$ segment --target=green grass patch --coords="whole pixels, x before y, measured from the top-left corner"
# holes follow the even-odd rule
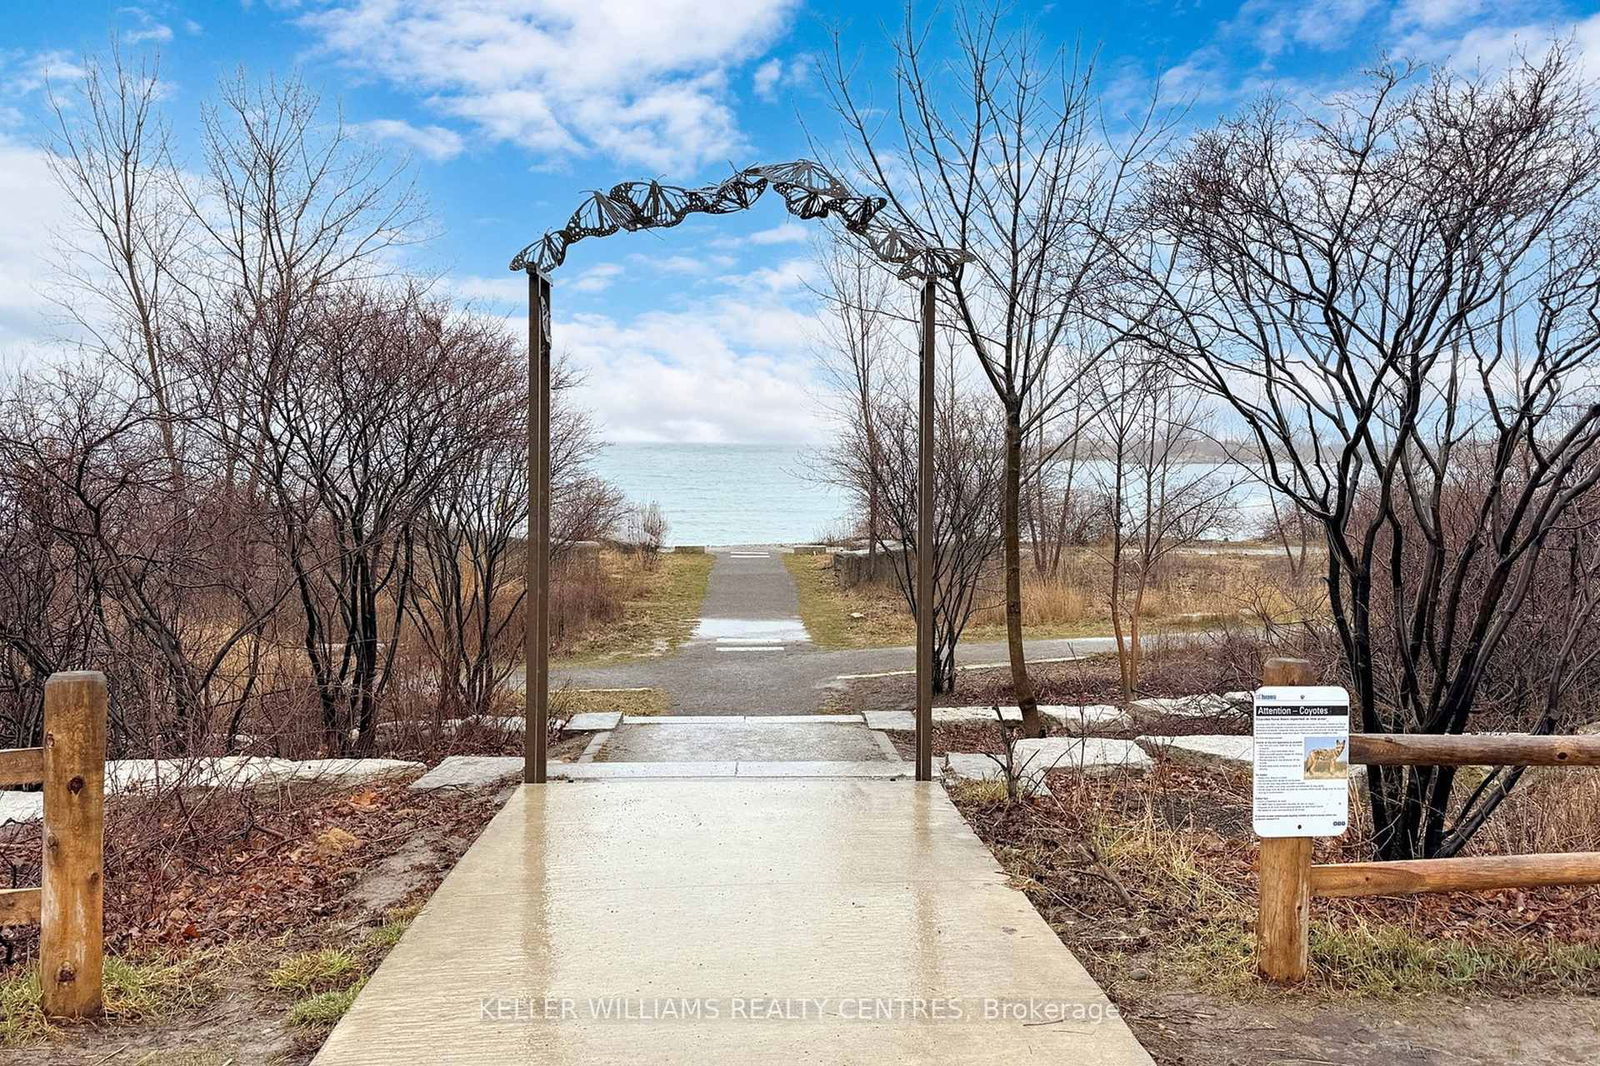
[[[363,977],[346,988],[325,991],[301,998],[295,1002],[290,1011],[290,1022],[296,1026],[308,1028],[330,1028],[342,1018],[366,983],[367,978]]]
[[[1287,995],[1385,1000],[1451,993],[1588,991],[1600,976],[1600,945],[1511,936],[1457,940],[1423,936],[1404,925],[1340,911],[1337,902],[1314,900],[1309,942],[1310,973],[1305,984]],[[1116,868],[1132,871],[1141,867],[1158,875],[1145,881],[1168,913],[1196,915],[1186,928],[1175,958],[1178,966],[1193,982],[1246,998],[1276,992],[1261,983],[1256,974],[1254,925],[1256,917],[1255,898],[1212,874],[1194,836],[1147,821],[1128,831],[1095,833],[1097,847]]]
[[[154,959],[136,961],[112,955],[105,959],[104,996],[106,1016],[113,1021],[135,1021],[168,1016],[203,1004],[216,994],[216,983],[206,973],[211,957],[201,955],[181,961]],[[0,982],[0,1047],[26,1047],[48,1037],[56,1028],[41,1010],[39,975],[34,966]]]
[[[830,555],[783,555],[784,561],[796,585],[801,617],[814,644],[826,648],[910,647],[915,641],[915,624],[903,597],[892,582],[843,588],[836,581]],[[1096,571],[1092,584],[1042,583],[1030,572],[1023,575],[1024,633],[1031,640],[1110,635],[1113,631],[1102,586],[1104,576]],[[1144,637],[1208,630],[1239,619],[1239,599],[1209,587],[1205,594],[1175,590],[1146,604],[1142,625]],[[1007,636],[997,590],[991,588],[978,599],[991,607],[976,612],[960,638],[966,643],[1003,642]],[[1183,556],[1173,566],[1196,579],[1214,570],[1256,572],[1261,561],[1233,556],[1201,557]],[[1155,602],[1165,603],[1165,610],[1151,608]]]
[[[338,948],[325,948],[289,956],[277,965],[266,980],[269,987],[298,997],[345,988],[363,976],[362,961],[352,952]]]
[[[384,923],[369,933],[363,943],[363,949],[367,954],[376,956],[374,962],[379,961],[397,944],[417,914],[421,911],[423,903],[419,902],[406,906],[393,908],[386,913]]]
[[[796,586],[800,616],[813,643],[822,648],[856,648],[906,645],[915,641],[915,625],[903,603],[881,589],[867,591],[842,588],[836,583],[830,555],[800,555],[786,553],[781,556]]]

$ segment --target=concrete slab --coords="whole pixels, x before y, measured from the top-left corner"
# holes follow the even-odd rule
[[[320,1066],[407,1064],[607,1063],[956,1064],[1150,1066],[1151,1061],[1094,983],[972,834],[936,782],[752,780],[624,782],[521,788],[458,864],[363,990],[314,1060]],[[1059,1013],[1055,1024],[1042,1024],[1028,1004]]]
[[[723,724],[746,721],[745,715],[625,715],[622,720],[622,725],[696,725]]]
[[[734,777],[737,769],[737,761],[640,762],[548,763],[548,776],[552,779],[575,781],[615,780],[667,778],[697,778]]]
[[[615,729],[620,724],[622,717],[621,712],[583,712],[572,716],[564,726],[564,732],[597,732]]]
[[[1133,740],[1094,738],[1045,737],[1047,738],[1018,740],[1014,749],[1016,761],[1028,770],[1075,769],[1089,773],[1144,769],[1154,764],[1152,758]]]
[[[1114,730],[1127,727],[1132,721],[1124,711],[1112,705],[1041,705],[1040,710],[1043,716],[1075,733],[1100,729]],[[993,707],[934,707],[932,713],[937,724],[994,724],[996,720]],[[878,712],[866,712],[864,718],[869,728],[894,731],[915,731],[914,713],[910,709]],[[1022,713],[1018,707],[1002,707],[1001,711],[1007,721],[1020,722]]]
[[[189,759],[136,759],[108,760],[105,769],[107,790],[112,793],[149,791],[161,788],[188,788],[205,789],[246,785],[292,776],[294,763],[289,760],[264,757],[221,756]]]
[[[700,619],[691,639],[732,642],[809,643],[809,637],[802,622],[798,618],[772,619],[746,618],[715,618],[708,617]]]
[[[0,825],[12,822],[24,823],[41,820],[43,809],[43,792],[0,791]]]
[[[1249,736],[1219,735],[1195,735],[1191,736],[1151,736],[1141,738],[1147,748],[1153,751],[1166,750],[1177,755],[1192,755],[1219,759],[1228,762],[1251,764],[1253,760],[1253,738]]]
[[[747,760],[738,762],[735,777],[748,777],[855,778],[910,779],[915,776],[914,766],[907,762],[878,759],[871,761],[818,760],[814,761],[761,761]]]
[[[846,714],[807,714],[785,715],[747,716],[742,720],[750,724],[816,724],[839,725],[864,725],[864,715],[857,713]]]
[[[738,719],[706,724],[624,724],[614,731],[603,749],[596,755],[596,762],[742,761],[876,761],[884,756],[871,731],[861,724],[783,723],[752,722]]]
[[[278,781],[330,781],[369,780],[399,776],[426,771],[425,763],[415,761],[369,758],[365,759],[325,759],[288,762],[287,766],[276,769],[270,779]]]
[[[983,753],[947,753],[944,759],[943,769],[946,774],[957,778],[969,780],[1003,780],[1004,775],[1001,766],[993,759]],[[1018,784],[1024,794],[1049,796],[1050,791],[1044,780],[1045,772],[1029,770],[1019,775]]]
[[[430,790],[449,787],[472,788],[486,787],[521,777],[524,771],[524,760],[520,757],[455,755],[448,757],[409,786],[414,790]]]
[[[857,713],[842,714],[710,715],[628,715],[623,717],[622,724],[637,725],[726,725],[732,723],[744,723],[756,725],[771,724],[864,724],[865,716]]]
[[[106,764],[106,787],[111,795],[153,791],[158,788],[211,789],[296,781],[357,781],[401,776],[427,769],[422,762],[384,759],[343,759],[293,760],[256,756],[221,756],[186,759],[135,759],[109,760]],[[0,825],[7,821],[31,821],[42,817],[42,793],[0,792]]]
[[[1201,717],[1221,715],[1237,711],[1241,709],[1225,696],[1213,694],[1196,694],[1186,696],[1166,698],[1147,698],[1135,700],[1130,703],[1130,709],[1136,714],[1154,717],[1163,716]]]

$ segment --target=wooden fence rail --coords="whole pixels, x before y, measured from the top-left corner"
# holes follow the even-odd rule
[[[1316,897],[1349,897],[1488,890],[1578,884],[1600,884],[1600,852],[1471,857],[1339,864],[1311,864],[1311,837],[1263,838],[1260,859],[1260,906],[1257,925],[1258,969],[1267,980],[1285,984],[1303,981],[1308,970],[1310,900]],[[1472,735],[1357,735],[1350,736],[1348,762],[1359,765],[1600,766],[1600,736]],[[1301,660],[1269,659],[1262,678],[1265,685],[1311,685],[1311,665]]]
[[[41,887],[0,890],[0,925],[38,924],[40,928],[40,974],[43,1010],[53,1017],[80,1018],[100,1014],[103,1000],[103,894],[104,774],[107,710],[106,678],[96,671],[54,674],[45,685],[44,745],[40,748],[0,750],[0,784],[43,784],[43,854]]]

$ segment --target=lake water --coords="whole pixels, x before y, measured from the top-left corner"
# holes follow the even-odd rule
[[[840,527],[850,509],[841,490],[810,479],[810,451],[802,446],[758,444],[609,444],[594,463],[595,472],[620,488],[633,503],[658,502],[669,524],[667,543],[713,545],[806,543]]]
[[[851,509],[841,490],[810,479],[812,451],[803,446],[758,444],[608,444],[595,463],[595,472],[621,489],[633,503],[658,502],[669,523],[667,544],[731,545],[809,543],[842,529]],[[1241,470],[1221,471],[1224,481],[1236,484],[1232,494],[1234,529],[1214,531],[1213,536],[1231,539],[1256,535],[1269,508],[1266,490]],[[1085,486],[1094,479],[1084,473]]]

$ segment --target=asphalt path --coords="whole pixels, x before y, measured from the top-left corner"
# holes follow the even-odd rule
[[[856,677],[915,671],[914,647],[825,650],[811,644],[799,617],[796,590],[783,560],[783,549],[770,547],[717,548],[699,625],[693,637],[672,654],[611,665],[552,670],[552,685],[586,688],[660,688],[667,693],[673,714],[787,715],[818,712],[831,693],[843,689]],[[1025,652],[1030,662],[1074,658],[1114,650],[1111,636],[1025,640]],[[977,642],[958,645],[957,668],[1004,664],[1008,655],[1004,642]]]

